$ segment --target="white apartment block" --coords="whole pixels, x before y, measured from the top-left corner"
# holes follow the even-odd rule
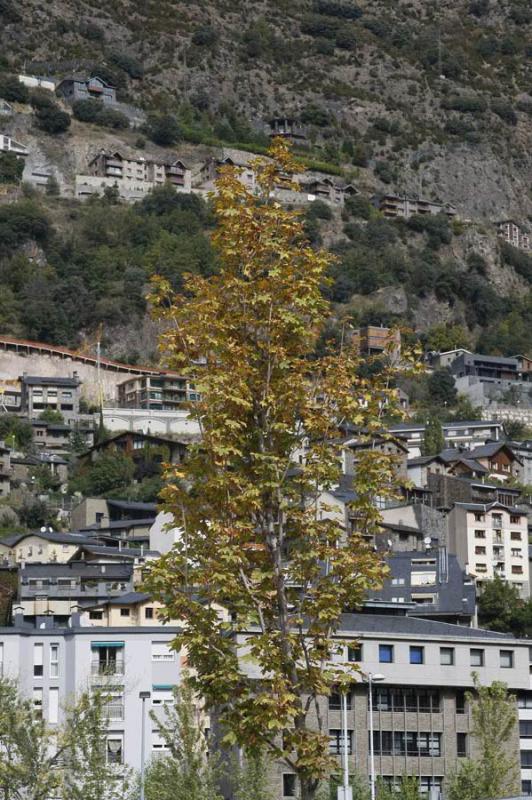
[[[146,627],[137,628],[121,627],[24,628],[15,626],[11,628],[0,628],[0,675],[16,680],[23,695],[32,699],[37,712],[52,726],[62,722],[65,705],[89,687],[102,687],[113,696],[108,708],[107,754],[110,761],[126,764],[139,771],[141,760],[141,741],[142,703],[138,693],[146,691],[151,694],[145,710],[147,759],[161,752],[162,742],[157,729],[148,712],[164,710],[164,704],[172,701],[172,688],[179,683],[182,664],[181,657],[169,648],[178,628]]]
[[[27,156],[29,151],[24,145],[16,141],[11,137],[5,134],[0,134],[0,151],[5,152],[11,152],[18,156],[25,157]]]
[[[456,554],[462,566],[479,584],[499,576],[517,588],[523,598],[529,596],[528,526],[526,514],[521,509],[505,506],[497,502],[489,504],[456,503],[449,515],[449,549]]]

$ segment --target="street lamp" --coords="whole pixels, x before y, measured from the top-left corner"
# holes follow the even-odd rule
[[[378,673],[374,674],[370,672],[365,675],[368,683],[369,701],[369,728],[370,750],[370,782],[371,800],[375,800],[376,789],[375,784],[375,771],[374,748],[373,706],[372,689],[373,682],[380,682],[385,680],[385,675]]]
[[[139,697],[142,702],[141,734],[141,763],[140,786],[140,800],[144,800],[144,789],[145,761],[145,701],[151,697],[150,691],[139,691]]]

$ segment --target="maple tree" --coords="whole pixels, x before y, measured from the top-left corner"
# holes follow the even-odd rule
[[[320,782],[338,767],[331,755],[320,701],[354,669],[342,662],[343,648],[336,635],[343,611],[359,607],[368,588],[380,585],[385,567],[367,540],[377,529],[380,518],[374,499],[397,491],[394,456],[371,447],[371,435],[382,430],[382,417],[399,412],[399,396],[393,384],[396,355],[383,360],[379,370],[363,370],[354,339],[347,335],[341,346],[318,358],[315,347],[331,311],[323,293],[332,256],[306,243],[300,213],[282,207],[275,197],[279,186],[289,188],[299,167],[285,144],[275,141],[268,159],[253,162],[256,184],[253,192],[244,186],[235,167],[223,167],[213,202],[217,225],[213,240],[221,269],[213,276],[186,275],[182,294],[173,293],[167,280],[155,281],[155,313],[165,322],[160,344],[170,366],[193,381],[202,397],[191,409],[201,425],[201,443],[190,448],[185,463],[168,467],[161,503],[183,530],[179,543],[151,569],[146,587],[165,604],[166,619],[182,620],[183,629],[174,646],[185,648],[195,687],[209,709],[216,709],[227,745],[238,744],[250,752],[264,750],[296,773],[302,800],[315,797]],[[351,529],[322,501],[324,489],[337,486],[341,476],[341,427],[347,421],[365,432],[369,447],[358,452],[353,487],[357,496],[350,513],[355,522]],[[245,649],[238,641],[247,636]]]

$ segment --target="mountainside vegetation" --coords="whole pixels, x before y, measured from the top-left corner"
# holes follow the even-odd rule
[[[17,107],[31,101],[30,113],[17,113],[11,133],[31,138],[59,159],[79,146],[82,127],[96,147],[106,129],[142,153],[145,143],[204,155],[207,146],[227,145],[263,153],[268,142],[264,124],[275,115],[299,120],[307,135],[306,147],[297,149],[304,159],[360,189],[341,211],[316,201],[306,213],[306,230],[311,241],[331,248],[336,255],[329,292],[341,324],[406,322],[430,346],[452,347],[454,341],[489,352],[511,354],[532,349],[532,256],[497,239],[493,222],[513,216],[526,230],[532,218],[531,97],[532,13],[526,0],[444,0],[436,5],[413,0],[273,0],[269,3],[217,0],[185,4],[163,0],[138,4],[129,0],[75,4],[69,0],[52,0],[44,6],[34,0],[0,0],[0,95]],[[75,346],[89,332],[104,323],[106,352],[125,357],[154,358],[154,338],[143,343],[138,354],[121,331],[144,324],[146,282],[158,271],[178,286],[185,270],[207,275],[217,268],[210,244],[212,221],[208,204],[196,197],[171,198],[165,189],[132,208],[120,204],[112,193],[84,205],[57,197],[53,181],[45,196],[31,196],[24,185],[18,203],[0,206],[0,332]],[[13,78],[25,66],[27,72],[52,75],[56,80],[74,72],[97,74],[117,87],[119,101],[142,108],[147,116],[140,136],[125,129],[124,119],[95,114],[91,101],[76,105],[70,127],[59,105],[47,102]],[[383,218],[369,201],[378,192],[402,192],[454,205],[460,218],[450,222],[446,216],[393,221]],[[0,184],[19,184],[21,176],[12,158],[1,157]]]

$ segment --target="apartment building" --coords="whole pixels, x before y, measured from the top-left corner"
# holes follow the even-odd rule
[[[21,412],[32,420],[37,419],[44,410],[58,411],[67,422],[77,420],[79,416],[79,409],[81,381],[75,371],[71,377],[54,377],[32,376],[25,373],[19,378],[21,386]]]
[[[449,514],[449,547],[451,552],[455,553],[464,569],[480,584],[497,576],[503,578],[518,589],[522,597],[529,597],[528,523],[526,513],[521,509],[494,502],[486,505],[474,503],[455,503]]]
[[[340,661],[357,661],[362,669],[348,695],[347,712],[348,763],[350,771],[366,777],[370,773],[368,687],[362,678],[369,673],[383,675],[383,681],[373,685],[373,738],[376,774],[390,785],[398,784],[404,774],[418,777],[422,793],[438,797],[445,789],[446,778],[459,766],[461,759],[477,755],[476,743],[471,733],[471,716],[464,692],[473,686],[472,671],[478,673],[481,683],[488,684],[496,680],[504,680],[512,690],[526,692],[530,687],[528,643],[503,634],[429,620],[377,614],[350,614],[344,616],[338,635],[346,644],[344,652],[336,658]],[[343,750],[340,696],[333,693],[322,705],[321,711],[330,737],[330,753],[340,760]],[[278,765],[272,778],[278,797],[296,797],[297,788],[295,776],[285,767]],[[515,754],[520,745],[517,728],[508,749]],[[249,677],[259,679],[261,675],[252,664],[246,665]],[[251,632],[239,636],[243,656],[246,651],[245,639]]]
[[[59,533],[45,529],[37,532],[17,534],[0,539],[0,562],[2,566],[10,566],[35,563],[46,564],[66,563],[76,552],[81,545],[93,542],[90,537],[81,534]]]
[[[444,214],[450,219],[454,218],[457,214],[456,208],[447,203],[441,203],[418,198],[389,194],[384,195],[377,195],[372,198],[372,203],[385,217],[392,218],[408,218],[415,215],[433,215]]]
[[[0,628],[0,675],[17,680],[22,694],[32,700],[35,708],[52,727],[63,720],[65,706],[87,687],[104,687],[112,696],[108,709],[108,728],[105,745],[108,760],[116,764],[126,764],[140,770],[142,744],[140,734],[143,712],[146,725],[145,742],[147,759],[160,754],[164,747],[156,725],[147,712],[164,713],[165,704],[172,701],[172,689],[180,680],[182,660],[169,646],[179,630],[175,627],[148,626],[140,627],[83,627],[78,614],[72,614],[70,627],[54,627],[52,618],[46,616],[38,617],[34,627],[22,623],[21,614],[12,628]],[[145,709],[138,692],[148,692]]]
[[[12,474],[11,469],[11,457],[12,451],[3,440],[0,440],[0,497],[6,497],[10,494],[11,478]]]
[[[457,448],[462,447],[468,451],[492,441],[497,441],[502,438],[503,428],[502,422],[490,420],[471,420],[467,421],[454,421],[441,424],[446,448]],[[425,425],[421,423],[399,423],[389,427],[388,432],[405,440],[409,450],[410,459],[420,457],[425,433]]]
[[[115,188],[122,199],[133,201],[140,199],[156,187],[169,183],[178,192],[191,193],[191,171],[180,159],[160,160],[145,158],[129,158],[118,151],[110,152],[102,150],[88,162],[88,174],[76,174],[76,195],[81,198],[95,194],[102,194],[106,188]]]
[[[130,378],[118,385],[118,402],[120,407],[156,410],[167,410],[172,411],[180,409],[184,403],[198,400],[199,396],[194,387],[187,379],[174,375],[162,375],[155,376],[144,375]]]
[[[504,220],[496,223],[497,233],[500,238],[517,248],[524,250],[530,250],[530,237],[529,232],[525,230],[523,226],[518,224],[513,220]]]

